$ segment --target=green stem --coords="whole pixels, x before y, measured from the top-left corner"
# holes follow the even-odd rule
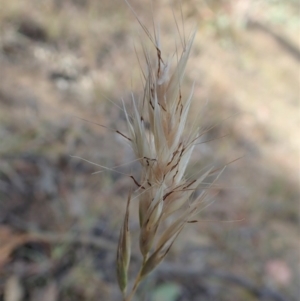
[[[136,278],[132,289],[129,295],[125,298],[124,297],[124,301],[131,301],[138,287],[138,286],[142,279],[143,278],[141,274],[142,272],[142,270],[145,264],[148,257],[148,253],[143,259],[143,261],[139,272]]]
[[[130,294],[127,296],[128,297],[123,300],[125,301],[131,301],[133,296],[134,296],[135,293],[142,278],[141,275],[141,270],[143,269],[141,269],[138,274],[136,278],[132,289]]]

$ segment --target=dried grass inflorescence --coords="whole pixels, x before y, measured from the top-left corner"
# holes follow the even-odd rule
[[[129,115],[124,107],[128,128],[128,133],[124,135],[132,147],[142,166],[142,171],[140,183],[132,177],[139,190],[139,212],[140,232],[139,245],[143,260],[140,271],[136,279],[131,292],[126,299],[127,273],[130,253],[128,224],[129,218],[129,206],[127,205],[126,214],[120,236],[117,259],[118,280],[126,301],[131,300],[140,281],[149,273],[164,259],[175,240],[186,224],[191,222],[203,207],[203,204],[208,196],[207,190],[203,190],[201,194],[194,200],[190,200],[191,195],[208,175],[212,173],[212,169],[207,170],[197,179],[188,180],[184,176],[189,161],[196,142],[201,135],[197,126],[187,127],[187,120],[193,94],[193,87],[187,100],[182,99],[181,87],[184,74],[196,31],[193,32],[187,42],[182,38],[183,49],[179,58],[176,49],[177,63],[171,74],[171,59],[163,60],[159,38],[156,30],[153,37],[144,25],[139,21],[143,29],[156,49],[156,58],[153,64],[146,46],[142,45],[147,68],[143,73],[144,80],[143,95],[140,100],[132,99],[133,114]],[[159,229],[162,224],[169,225],[164,229]],[[169,223],[163,223],[168,219]]]

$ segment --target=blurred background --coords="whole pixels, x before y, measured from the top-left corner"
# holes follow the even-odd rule
[[[120,300],[115,274],[115,251],[128,192],[134,184],[130,178],[113,171],[94,173],[103,169],[72,156],[77,156],[98,164],[110,167],[132,162],[134,155],[122,137],[96,124],[100,124],[126,132],[124,115],[120,107],[122,98],[129,104],[131,90],[138,98],[142,91],[140,68],[136,53],[141,54],[140,40],[146,37],[127,5],[122,0],[0,0],[0,301],[67,301]],[[196,118],[203,130],[211,128],[196,147],[188,173],[192,175],[208,164],[220,167],[237,158],[243,157],[229,165],[212,191],[216,201],[200,214],[200,222],[187,227],[174,245],[165,262],[140,288],[136,300],[162,301],[205,300],[231,301],[236,300],[296,300],[299,293],[299,151],[300,9],[298,0],[186,0],[181,3],[169,0],[153,1],[154,16],[160,23],[163,58],[173,53],[179,37],[172,10],[179,24],[181,35],[197,26],[197,35],[188,65],[183,90],[186,97],[192,84],[196,81],[191,118]],[[151,1],[130,0],[131,5],[147,28],[152,29]],[[130,279],[135,275],[140,259],[137,246],[138,233],[135,203],[130,224],[133,237],[133,252]],[[138,166],[137,162],[120,167],[117,171],[138,176]],[[184,22],[182,28],[181,8]]]

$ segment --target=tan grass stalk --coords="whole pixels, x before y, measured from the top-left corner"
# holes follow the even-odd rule
[[[141,99],[137,100],[132,96],[132,103],[133,111],[131,117],[124,106],[128,128],[128,132],[125,136],[131,145],[137,158],[141,158],[140,160],[142,171],[140,184],[134,179],[141,192],[139,198],[139,212],[140,230],[139,245],[143,259],[140,270],[129,295],[125,298],[130,249],[128,224],[129,210],[129,200],[126,210],[126,214],[120,236],[117,260],[117,273],[120,286],[125,301],[130,301],[142,279],[148,274],[165,258],[174,242],[186,224],[194,221],[195,217],[203,207],[208,196],[206,190],[195,200],[190,199],[191,195],[204,180],[209,175],[213,172],[210,168],[197,179],[187,180],[184,175],[196,141],[199,136],[199,129],[195,127],[188,129],[187,124],[188,115],[192,100],[193,87],[188,98],[183,101],[181,89],[184,73],[196,32],[196,30],[192,33],[187,43],[183,42],[183,49],[172,74],[170,74],[171,60],[163,60],[161,52],[160,42],[156,31],[152,37],[147,29],[138,19],[140,23],[156,50],[156,60],[154,64],[145,45],[142,45],[147,66],[147,70],[143,72],[144,76],[144,91]],[[166,219],[172,220],[163,232],[160,228]]]

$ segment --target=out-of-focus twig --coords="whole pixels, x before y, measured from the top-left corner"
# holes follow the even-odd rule
[[[37,240],[44,241],[50,243],[59,243],[74,244],[78,244],[87,245],[99,248],[102,248],[108,251],[114,250],[115,252],[116,245],[117,244],[113,242],[101,237],[79,234],[65,233],[41,232],[30,232],[29,234],[32,239],[33,240]]]
[[[278,292],[274,290],[267,287],[261,287],[255,284],[249,280],[238,275],[219,270],[213,269],[209,267],[199,267],[191,266],[180,264],[175,264],[165,263],[157,268],[156,273],[156,277],[187,279],[191,279],[195,282],[195,279],[208,278],[216,278],[221,281],[229,283],[233,285],[239,286],[246,290],[254,296],[260,300],[289,301],[291,300],[289,299]]]
[[[285,37],[275,32],[270,28],[262,23],[256,20],[252,19],[248,19],[247,22],[247,28],[251,30],[259,30],[269,35],[275,39],[277,43],[289,53],[296,59],[299,61],[300,59],[300,49]]]

